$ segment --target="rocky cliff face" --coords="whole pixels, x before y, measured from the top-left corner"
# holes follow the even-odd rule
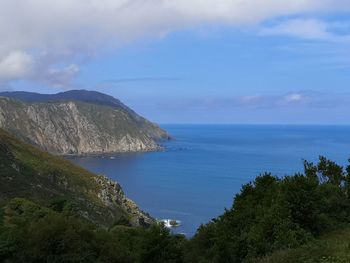
[[[99,176],[95,178],[97,183],[101,186],[100,192],[98,194],[99,197],[103,202],[106,206],[110,207],[117,204],[123,208],[127,212],[130,217],[130,223],[133,225],[147,226],[155,223],[155,220],[148,214],[139,209],[135,202],[130,199],[126,197],[120,185],[104,176]]]
[[[96,103],[76,101],[66,101],[62,100],[50,102],[24,102],[10,98],[0,97],[0,127],[8,131],[12,134],[27,142],[37,145],[42,149],[55,154],[85,154],[115,152],[121,152],[154,151],[160,148],[156,141],[160,139],[168,139],[169,137],[167,133],[156,125],[141,117],[125,106],[118,106],[104,105],[101,103]]]

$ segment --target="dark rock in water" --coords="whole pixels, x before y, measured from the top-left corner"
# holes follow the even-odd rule
[[[8,92],[0,93],[0,127],[6,130],[24,141],[38,146],[42,149],[55,154],[86,154],[116,152],[127,152],[152,151],[161,149],[157,141],[171,138],[166,131],[137,114],[115,98],[98,92],[81,90],[75,90],[51,95],[23,92]]]

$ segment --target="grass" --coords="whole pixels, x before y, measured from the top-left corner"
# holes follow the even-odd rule
[[[265,263],[319,263],[346,263],[350,262],[350,225],[343,228],[329,233],[299,248],[283,250],[275,252],[271,255],[261,259],[252,262]]]
[[[64,198],[76,205],[82,215],[90,220],[99,224],[108,226],[112,224],[122,216],[127,216],[127,213],[117,204],[110,206],[106,206],[98,196],[101,190],[101,186],[96,181],[96,175],[82,168],[75,165],[61,157],[54,156],[38,149],[15,138],[5,131],[0,130],[0,201],[10,199],[16,197],[26,198],[42,205],[47,205],[52,200],[59,198]]]

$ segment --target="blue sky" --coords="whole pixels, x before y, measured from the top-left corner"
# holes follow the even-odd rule
[[[75,1],[65,0],[61,10],[77,9],[69,18],[71,23],[63,26],[54,19],[43,17],[38,23],[31,12],[22,11],[25,18],[37,29],[30,38],[19,37],[18,26],[7,32],[1,26],[11,23],[11,18],[0,20],[0,36],[9,36],[8,47],[0,50],[0,86],[4,89],[53,93],[70,89],[85,89],[96,90],[115,96],[144,116],[159,123],[274,123],[297,124],[349,124],[350,103],[350,4],[341,0],[328,1],[296,0],[294,4],[279,5],[276,0],[268,0],[259,10],[262,0],[252,0],[241,10],[236,0],[223,0],[221,9],[210,8],[212,1],[203,0],[200,7],[188,5],[181,1],[176,5],[159,6],[156,0],[144,5],[139,1],[120,1],[130,3],[120,11],[120,19],[116,21],[105,11],[96,11],[100,16],[88,21],[81,21],[74,16],[79,12],[91,12],[90,7],[77,5]],[[44,2],[31,0],[33,5],[43,8]],[[1,4],[8,12],[15,8],[10,4]],[[57,36],[47,35],[50,30],[57,32]],[[41,29],[44,19],[48,19],[47,25]],[[57,19],[62,18],[63,14],[57,14]],[[113,2],[105,1],[106,7]],[[17,47],[14,43],[24,43]],[[111,23],[107,28],[105,23]],[[149,13],[154,14],[150,19]]]

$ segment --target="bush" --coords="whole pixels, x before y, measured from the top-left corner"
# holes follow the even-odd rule
[[[77,217],[66,213],[61,204],[52,206],[55,210],[43,207],[27,200],[17,198],[12,200],[2,209],[3,214],[0,226],[0,258],[5,261],[14,262],[183,262],[183,245],[186,241],[183,236],[172,235],[164,227],[155,225],[148,229],[140,227],[136,228],[122,225],[118,225],[109,230],[99,227]]]
[[[254,182],[243,186],[241,191],[235,198],[232,208],[216,219],[206,225],[200,227],[194,237],[190,242],[190,248],[187,252],[187,257],[194,262],[240,262],[260,257],[276,250],[297,247],[330,230],[350,221],[350,204],[349,199],[350,165],[346,169],[321,156],[318,164],[304,162],[305,173],[281,178],[274,177],[270,174],[265,174],[256,178]]]
[[[154,225],[149,228],[131,227],[127,218],[120,218],[110,230],[92,224],[77,215],[73,204],[61,198],[50,201],[47,208],[25,199],[15,198],[6,203],[0,211],[0,258],[6,262],[150,262],[154,263],[161,262],[177,263],[186,262],[253,262],[257,259],[275,251],[292,251],[333,229],[338,228],[350,222],[350,165],[344,168],[320,156],[319,164],[304,162],[305,173],[279,178],[267,173],[257,177],[254,181],[243,186],[240,193],[236,195],[232,207],[222,215],[205,225],[200,226],[193,238],[187,241],[183,235],[172,235],[164,226]]]

